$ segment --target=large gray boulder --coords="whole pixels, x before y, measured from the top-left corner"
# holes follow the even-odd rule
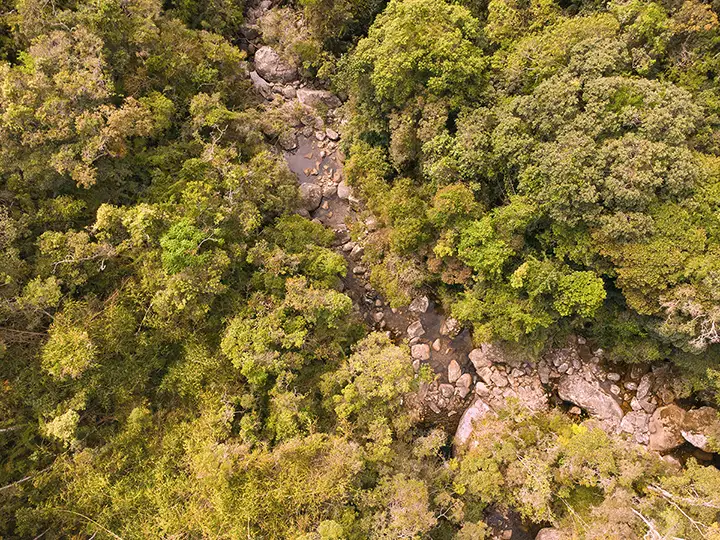
[[[696,447],[707,452],[720,452],[720,414],[714,408],[705,406],[687,411],[685,415],[681,430],[682,437]]]
[[[587,411],[589,415],[599,420],[603,423],[614,429],[618,428],[623,417],[623,411],[615,399],[601,387],[597,381],[589,377],[590,381],[585,378],[580,372],[576,374],[562,376],[558,386],[558,393],[561,398],[578,406]]]
[[[299,102],[304,105],[310,107],[315,108],[322,106],[333,109],[338,107],[342,104],[339,98],[330,92],[323,90],[317,90],[305,88],[297,90],[297,97]]]
[[[472,445],[471,439],[474,429],[474,423],[478,421],[491,412],[491,408],[482,400],[477,397],[470,406],[465,411],[461,417],[454,438],[454,447],[456,453],[462,452]]]
[[[275,50],[268,46],[263,46],[255,52],[254,62],[257,73],[266,81],[284,83],[291,82],[297,78],[297,68],[281,58]]]
[[[682,427],[685,417],[685,411],[676,405],[672,404],[657,409],[653,414],[650,419],[648,428],[649,432],[649,448],[654,451],[663,452],[671,450],[679,446],[685,442],[682,433]]]
[[[322,199],[322,189],[319,185],[312,183],[302,183],[300,186],[300,191],[303,208],[310,212],[312,212],[320,206]]]

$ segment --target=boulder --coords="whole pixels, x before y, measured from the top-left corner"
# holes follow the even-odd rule
[[[457,361],[453,359],[450,362],[448,366],[448,379],[450,383],[454,383],[462,376],[462,371],[460,366]]]
[[[510,383],[505,375],[498,371],[494,371],[491,376],[491,383],[500,388],[507,386]]]
[[[429,306],[429,300],[427,296],[421,296],[414,299],[410,304],[408,309],[412,312],[419,313],[425,313]]]
[[[422,360],[430,360],[430,348],[428,344],[416,344],[411,347],[411,354],[412,358]]]
[[[293,66],[281,58],[275,50],[268,46],[263,46],[255,52],[254,62],[257,73],[266,81],[284,83],[293,81],[297,76],[297,69]]]
[[[650,392],[652,388],[653,379],[652,378],[652,374],[648,373],[643,375],[638,386],[636,393],[636,397],[640,400],[646,397]]]
[[[615,399],[601,388],[598,382],[593,378],[591,383],[580,373],[566,375],[561,378],[558,387],[558,393],[561,399],[571,402],[585,410],[592,416],[606,423],[614,429],[618,427],[623,417],[623,411]]]
[[[720,415],[716,409],[706,406],[688,411],[685,415],[681,430],[682,437],[695,447],[707,452],[720,452]]]
[[[295,134],[292,130],[287,130],[280,134],[278,141],[279,145],[286,151],[291,151],[297,148],[297,142]]]
[[[328,198],[333,196],[337,193],[337,188],[335,184],[327,184],[323,186],[323,196]]]
[[[251,82],[255,90],[264,98],[270,101],[273,99],[273,91],[272,86],[255,71],[251,71],[249,75],[250,75]]]
[[[351,188],[342,180],[337,186],[337,194],[339,198],[343,200],[347,200],[351,196],[352,192]]]
[[[472,383],[472,377],[469,373],[465,373],[456,381],[456,387],[458,390],[458,395],[463,399],[469,394]]]
[[[326,128],[326,134],[329,139],[333,141],[337,141],[340,137],[339,133],[334,130],[330,128]]]
[[[549,528],[544,528],[539,531],[538,532],[534,540],[561,540],[561,534],[559,530],[552,527],[547,527]]]
[[[418,338],[425,334],[425,330],[422,325],[421,321],[415,321],[408,326],[407,330],[407,334],[409,338]]]
[[[465,411],[461,417],[454,437],[454,445],[456,453],[462,451],[470,442],[474,429],[473,424],[483,418],[486,414],[490,413],[491,409],[483,400],[476,398],[470,406]]]
[[[452,338],[456,337],[459,333],[461,329],[460,322],[453,318],[449,317],[443,321],[440,330],[440,334]]]
[[[260,35],[258,27],[253,25],[241,25],[239,29],[240,34],[248,40],[251,41],[257,39]]]
[[[296,96],[296,89],[292,86],[289,85],[285,86],[277,86],[273,89],[275,93],[278,93],[287,99],[294,99]]]
[[[685,416],[685,411],[681,408],[673,404],[657,408],[650,419],[648,428],[649,432],[649,449],[656,451],[663,452],[671,450],[679,446],[685,442],[681,432],[682,426]]]
[[[303,208],[310,212],[316,210],[320,205],[322,198],[322,188],[316,184],[307,182],[300,184],[300,191]]]
[[[439,389],[442,396],[446,398],[451,398],[454,393],[454,386],[450,384],[444,383],[439,385]]]
[[[299,102],[303,105],[310,107],[316,108],[319,106],[324,106],[330,108],[338,108],[341,104],[339,98],[330,92],[323,90],[318,90],[303,88],[297,91],[297,97]]]
[[[648,444],[649,438],[648,426],[649,422],[649,415],[643,411],[630,411],[623,418],[620,425],[621,431],[631,434],[634,440],[640,444]]]

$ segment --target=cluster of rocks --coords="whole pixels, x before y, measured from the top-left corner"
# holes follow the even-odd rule
[[[320,150],[315,150],[305,155],[306,159],[310,160],[317,159],[314,169],[306,169],[308,181],[300,183],[301,204],[301,214],[307,217],[320,208],[332,213],[329,200],[336,195],[341,199],[349,199],[353,195],[347,194],[349,190],[344,182],[340,165],[332,156],[329,163],[322,163],[325,156],[325,148],[330,152],[334,151],[336,143],[320,146]],[[334,214],[330,214],[327,218],[332,218]],[[318,152],[317,158],[314,152]]]
[[[437,373],[434,380],[421,386],[420,393],[426,407],[436,414],[442,414],[444,410],[447,416],[453,416],[464,408],[465,401],[472,391],[474,380],[474,375],[463,367],[454,356],[457,352],[453,346],[452,340],[457,336],[459,325],[455,319],[447,317],[443,319],[440,329],[440,335],[434,338],[428,336],[421,320],[415,320],[407,327],[406,332],[411,348],[411,356],[415,372],[419,372],[423,365],[431,365],[434,356],[442,356],[445,360],[435,363],[443,368],[443,373]],[[408,308],[409,312],[418,315],[426,313],[430,305],[427,295],[415,299]]]
[[[513,398],[526,407],[534,411],[546,410],[548,406],[548,399],[537,372],[531,364],[516,359],[494,344],[486,343],[469,353],[469,358],[477,373],[479,380],[475,386],[475,394],[493,408],[503,407],[508,398]]]
[[[661,452],[666,452],[674,449],[687,442],[704,452],[713,453],[720,452],[720,415],[716,409],[707,406],[686,410],[675,404],[671,404],[658,408],[649,419],[649,445],[650,449]]]
[[[665,452],[687,442],[706,452],[717,452],[720,448],[720,419],[715,408],[705,407],[686,411],[673,403],[683,392],[683,384],[668,364],[636,365],[622,369],[604,363],[602,350],[591,351],[584,339],[578,338],[566,347],[551,350],[535,364],[518,360],[498,345],[488,343],[470,352],[469,356],[478,376],[474,401],[462,415],[455,437],[456,447],[464,447],[472,433],[472,423],[489,412],[503,406],[508,398],[513,398],[532,410],[547,409],[550,395],[571,404],[568,412],[575,415],[585,414],[597,421],[598,425],[613,433],[626,433],[637,443],[647,445],[653,450]]]
[[[289,151],[297,148],[296,134],[301,133],[308,137],[314,136],[320,141],[327,139],[338,142],[340,136],[336,130],[324,125],[324,121],[312,112],[317,109],[328,110],[328,117],[332,117],[334,110],[341,106],[341,101],[335,94],[323,89],[311,88],[301,77],[297,66],[291,61],[285,58],[272,47],[262,43],[259,22],[273,6],[272,0],[264,0],[254,6],[249,7],[246,16],[246,22],[241,28],[241,45],[252,57],[252,69],[249,74],[251,82],[256,92],[266,100],[280,106],[286,104],[291,107],[297,105],[305,108],[307,112],[302,118],[302,123],[294,126],[297,130],[286,131],[280,135],[278,142],[284,150]],[[302,21],[297,22],[302,26]]]
[[[538,362],[538,371],[542,383],[556,388],[558,396],[563,400],[574,404],[595,419],[610,432],[626,432],[639,444],[649,444],[649,416],[660,406],[673,402],[680,391],[676,386],[678,381],[667,364],[647,365],[637,364],[627,369],[614,369],[603,361],[604,352],[600,349],[591,352],[583,337],[570,346],[551,351]],[[571,412],[581,413],[577,409]]]

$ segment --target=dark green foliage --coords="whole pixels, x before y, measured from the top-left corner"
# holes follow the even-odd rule
[[[396,254],[417,253],[426,264],[421,280],[449,284],[451,310],[459,317],[474,324],[477,339],[519,339],[541,345],[548,332],[582,324],[625,358],[634,346],[600,330],[617,324],[605,317],[634,316],[647,347],[648,361],[673,347],[701,354],[720,340],[712,329],[719,323],[720,304],[708,287],[715,279],[717,212],[709,211],[717,199],[717,146],[708,135],[717,131],[715,70],[690,82],[678,73],[706,66],[719,41],[717,16],[709,6],[691,1],[674,7],[642,2],[613,2],[606,8],[587,5],[579,16],[554,2],[491,1],[485,13],[470,14],[453,5],[392,2],[346,61],[342,80],[350,94],[351,124],[345,139],[350,156],[347,173],[386,227],[372,262],[380,268]],[[437,61],[439,51],[454,50],[453,57]],[[421,61],[432,58],[437,60],[430,69]],[[404,204],[399,213],[396,193]]]

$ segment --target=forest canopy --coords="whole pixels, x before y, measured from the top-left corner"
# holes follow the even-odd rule
[[[487,515],[507,510],[533,531],[552,526],[567,538],[720,538],[720,472],[703,453],[671,460],[554,407],[534,412],[514,402],[475,422],[475,444],[464,452],[452,448],[452,415],[433,423],[417,411],[435,375],[429,365],[413,368],[416,344],[370,327],[344,284],[364,267],[350,267],[334,233],[303,209],[304,196],[283,155],[283,137],[298,126],[313,130],[329,107],[282,109],[258,87],[256,33],[277,49],[302,81],[285,94],[322,86],[339,94],[345,178],[372,217],[361,258],[373,286],[396,311],[425,293],[471,332],[473,344],[500,343],[534,359],[570,336],[582,334],[611,361],[642,365],[665,360],[686,377],[700,403],[716,402],[720,376],[720,6],[699,1],[431,0],[305,0],[278,2],[170,0],[0,0],[0,538],[291,538],[301,540],[424,538],[470,540],[494,537]],[[254,8],[267,12],[256,30],[245,19]]]
[[[349,154],[348,177],[359,188],[390,232],[378,237],[377,273],[396,254],[419,259],[425,272],[393,297],[398,305],[405,303],[413,288],[429,282],[444,293],[454,315],[474,326],[477,340],[518,340],[535,347],[560,329],[586,328],[621,361],[640,362],[681,352],[714,354],[718,338],[718,173],[716,56],[718,20],[711,6],[689,0],[677,6],[638,2],[610,2],[606,7],[491,1],[485,13],[473,5],[448,5],[428,0],[391,2],[353,52],[344,59],[337,81],[350,93],[351,127],[344,139]]]

